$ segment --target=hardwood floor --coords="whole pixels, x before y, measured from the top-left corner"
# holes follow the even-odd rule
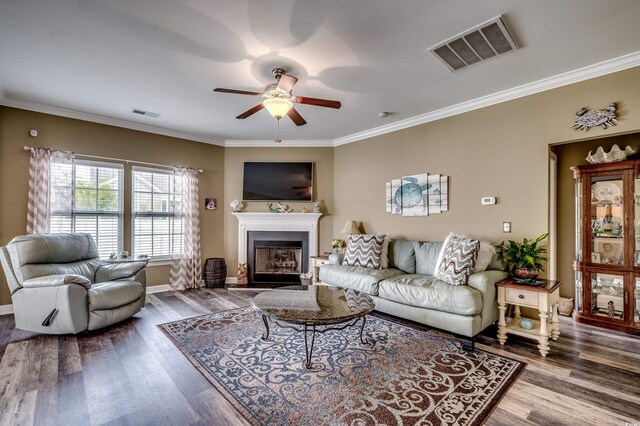
[[[28,424],[61,425],[109,424],[118,425],[138,424],[169,425],[242,425],[246,423],[233,408],[186,359],[155,325],[201,314],[246,306],[256,293],[251,291],[230,291],[222,289],[199,289],[182,292],[167,292],[148,295],[148,305],[132,319],[102,331],[74,336],[44,336],[15,329],[13,315],[0,316],[0,425]],[[561,319],[561,335],[546,359],[539,356],[535,341],[510,335],[504,348],[499,345],[492,329],[479,338],[476,348],[528,362],[526,369],[498,406],[487,423],[491,425],[564,424],[570,425],[597,424],[640,424],[640,338],[576,323],[566,317]]]

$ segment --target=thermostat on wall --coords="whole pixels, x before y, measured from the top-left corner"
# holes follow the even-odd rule
[[[496,198],[494,197],[483,197],[481,200],[482,205],[495,205],[496,203]]]

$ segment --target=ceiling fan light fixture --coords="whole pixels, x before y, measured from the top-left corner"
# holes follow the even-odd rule
[[[290,111],[294,104],[289,100],[282,98],[275,97],[273,98],[268,98],[263,101],[264,106],[273,117],[280,119],[284,117]]]

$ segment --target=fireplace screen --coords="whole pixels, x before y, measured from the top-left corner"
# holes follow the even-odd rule
[[[293,247],[289,248],[285,247],[255,247],[255,274],[301,274],[301,264],[302,248]]]

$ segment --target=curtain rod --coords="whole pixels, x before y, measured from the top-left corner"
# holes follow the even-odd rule
[[[116,158],[84,154],[80,154],[69,151],[61,151],[68,154],[74,154],[82,157],[95,159],[116,161],[123,162],[126,164],[134,163],[143,165],[165,167],[176,167],[178,166],[173,166],[155,163],[146,162],[131,160]],[[32,151],[35,147],[24,146],[23,149],[26,151]],[[195,169],[199,173],[203,173],[203,169]]]

